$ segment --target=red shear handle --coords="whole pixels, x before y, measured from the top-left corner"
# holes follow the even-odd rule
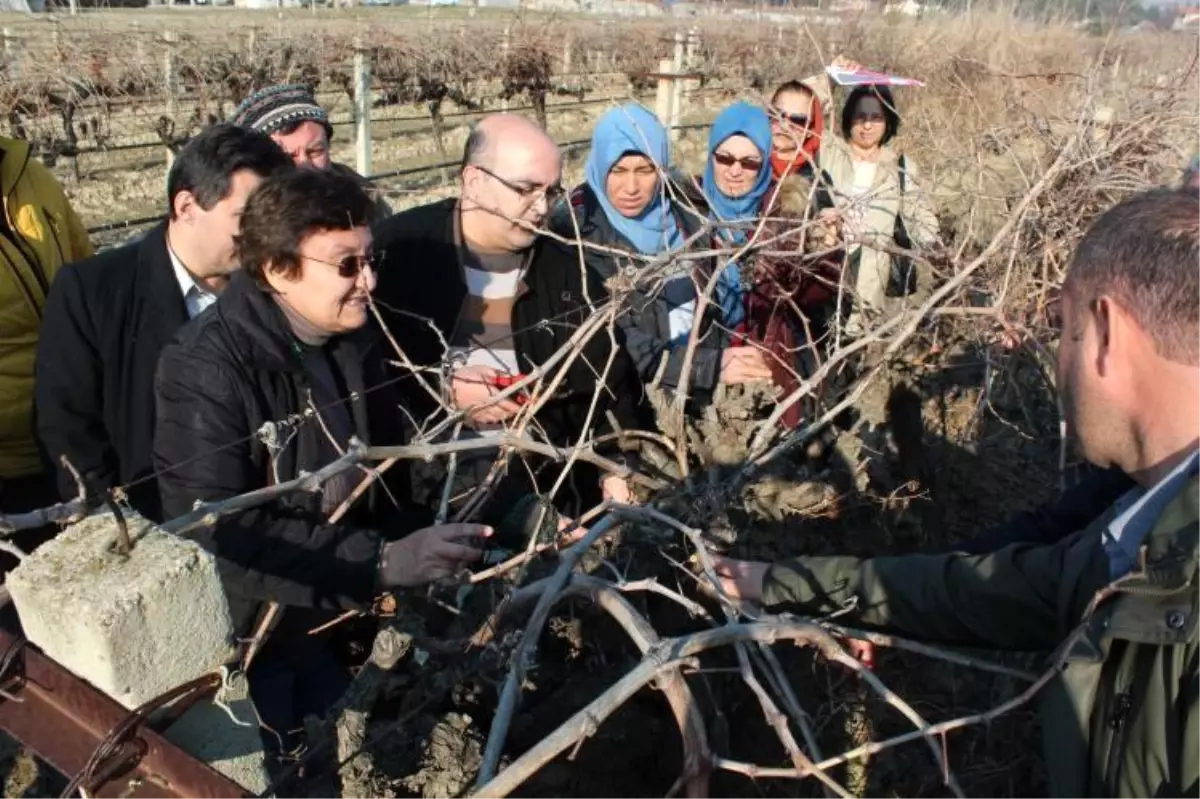
[[[515,375],[499,375],[491,382],[494,386],[502,391],[525,379],[526,375],[521,374]],[[518,405],[523,405],[527,403],[529,398],[526,392],[522,391],[509,398]]]
[[[874,671],[875,666],[875,645],[869,641],[850,638],[846,638],[844,642],[849,653],[855,658],[868,670]]]

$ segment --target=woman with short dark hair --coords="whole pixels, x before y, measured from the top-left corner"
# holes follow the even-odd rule
[[[307,169],[290,171],[266,180],[247,200],[237,244],[241,267],[217,302],[182,330],[162,354],[157,373],[154,461],[167,517],[183,516],[199,502],[216,502],[315,472],[338,458],[354,439],[383,445],[400,443],[399,410],[390,389],[368,307],[376,280],[369,223],[375,207],[355,177]],[[323,713],[348,682],[325,637],[308,633],[347,609],[363,608],[383,589],[418,585],[452,575],[481,555],[471,542],[492,532],[481,525],[463,524],[421,528],[422,520],[406,502],[407,487],[398,468],[357,496],[369,473],[353,468],[326,482],[318,492],[291,492],[261,506],[224,517],[190,535],[216,556],[237,632],[246,637],[256,630],[268,602],[285,609],[250,673],[252,695],[265,722],[283,736],[300,726],[305,713]]]
[[[906,294],[914,289],[915,276],[885,248],[928,248],[938,243],[938,221],[928,197],[921,189],[912,159],[895,151],[891,144],[900,129],[900,119],[892,93],[887,86],[858,86],[850,92],[842,108],[839,137],[828,137],[821,151],[821,166],[833,186],[836,203],[842,212],[842,233],[847,245],[848,266],[845,290],[853,295],[854,307],[846,322],[847,332],[854,336],[863,332],[866,316],[882,312],[886,297]]]

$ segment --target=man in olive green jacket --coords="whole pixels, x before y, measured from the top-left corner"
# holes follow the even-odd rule
[[[58,501],[53,473],[42,461],[34,434],[33,403],[35,357],[48,290],[61,266],[90,257],[94,252],[84,226],[52,173],[35,157],[28,142],[0,137],[0,512],[13,513],[44,507]]]
[[[1063,293],[1063,329],[1058,368],[1061,401],[1074,441],[1089,462],[1126,471],[1139,484],[1089,526],[1051,546],[1016,544],[986,555],[958,553],[875,558],[801,557],[774,565],[721,559],[717,565],[726,590],[734,596],[819,615],[846,607],[863,623],[935,641],[1016,650],[1055,650],[1052,660],[1061,669],[1040,696],[1050,791],[1057,796],[1196,796],[1200,785],[1200,715],[1197,634],[1197,573],[1200,508],[1197,449],[1200,427],[1200,197],[1179,190],[1155,190],[1127,200],[1100,217],[1079,245]]]

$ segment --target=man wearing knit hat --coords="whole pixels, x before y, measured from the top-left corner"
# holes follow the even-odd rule
[[[332,127],[327,110],[318,104],[311,88],[301,84],[282,84],[261,89],[247,97],[236,109],[231,120],[233,124],[266,134],[290,156],[296,165],[357,175],[349,166],[333,162],[330,150]],[[360,176],[377,207],[376,222],[391,216],[392,212],[377,188]]]

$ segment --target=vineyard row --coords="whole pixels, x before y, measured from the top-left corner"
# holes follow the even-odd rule
[[[373,183],[416,175],[439,172],[456,168],[461,164],[458,158],[437,163],[382,172],[370,176],[368,180]],[[133,229],[157,223],[166,217],[162,213],[133,219],[108,222],[88,228],[88,234],[93,235],[127,229]],[[565,157],[577,154],[591,143],[589,138],[557,142],[558,147]],[[711,122],[678,125],[676,131],[705,130]],[[436,188],[447,185],[450,180],[436,180],[425,183],[425,188]]]

